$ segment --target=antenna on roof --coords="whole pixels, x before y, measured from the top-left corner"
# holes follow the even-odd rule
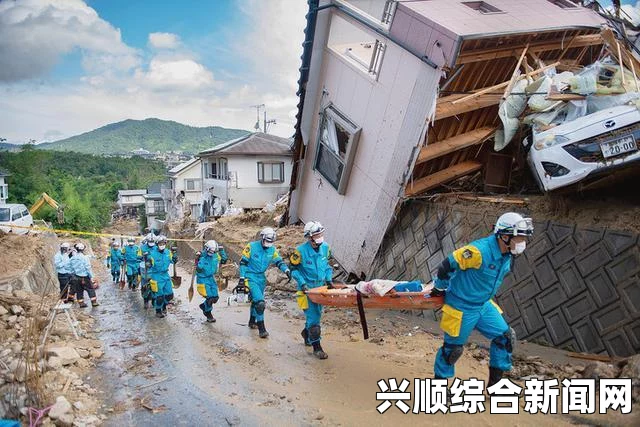
[[[251,108],[256,108],[257,114],[257,120],[254,126],[255,131],[260,131],[260,109],[263,108],[263,132],[267,134],[269,125],[273,124],[277,124],[275,119],[267,120],[267,115],[266,108],[265,104],[260,104],[256,105],[252,105]]]

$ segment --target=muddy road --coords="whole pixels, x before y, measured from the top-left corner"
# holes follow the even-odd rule
[[[328,310],[323,335],[323,345],[330,358],[323,361],[315,359],[299,335],[304,322],[291,297],[271,298],[266,314],[266,325],[271,334],[267,340],[258,338],[257,331],[247,328],[248,306],[227,306],[225,290],[214,308],[215,323],[206,323],[197,305],[202,301],[198,294],[190,304],[186,296],[190,277],[188,271],[178,268],[184,284],[176,292],[177,306],[170,308],[167,318],[157,320],[152,309],[144,310],[139,291],[120,290],[103,274],[103,283],[99,291],[101,306],[93,310],[98,335],[105,345],[105,356],[92,377],[93,386],[103,391],[107,426],[164,425],[410,425],[419,422],[431,425],[469,421],[476,425],[569,425],[581,420],[558,415],[535,416],[522,412],[518,415],[464,414],[404,414],[394,406],[381,416],[376,410],[377,382],[383,378],[408,378],[412,383],[409,391],[413,392],[413,378],[433,377],[432,362],[440,342],[436,332],[424,328],[425,320],[412,321],[387,312],[369,313],[373,339],[366,342],[362,340],[355,312]],[[458,375],[463,378],[486,376],[487,364],[466,354],[458,364]],[[379,338],[378,324],[392,329],[401,319],[403,332]]]

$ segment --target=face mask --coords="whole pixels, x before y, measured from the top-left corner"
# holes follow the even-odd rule
[[[273,246],[273,242],[271,242],[263,241],[262,243],[263,247],[268,248]]]
[[[523,253],[526,248],[526,241],[522,241],[515,244],[515,247],[511,249],[511,253],[515,255],[518,255]]]
[[[315,238],[313,239],[314,243],[316,243],[318,245],[322,244],[324,242],[324,238],[323,236],[321,237]]]
[[[155,246],[155,243],[151,242],[150,243],[149,241],[148,246],[151,247]]]
[[[158,245],[158,249],[162,251],[163,250],[166,248],[166,245]]]
[[[129,242],[128,245],[130,246],[134,246],[134,243],[136,242]]]

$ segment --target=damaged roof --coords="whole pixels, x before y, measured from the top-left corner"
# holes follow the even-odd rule
[[[433,27],[442,27],[449,32],[452,37],[461,36],[480,35],[484,37],[497,34],[531,32],[538,32],[564,28],[581,27],[590,27],[597,28],[605,21],[591,10],[574,4],[566,0],[498,0],[476,1],[444,0],[418,0],[399,3],[399,8],[407,12],[415,18]]]
[[[292,140],[260,132],[255,132],[246,136],[226,142],[217,146],[212,149],[200,152],[197,156],[204,156],[216,154],[233,155],[278,155],[291,156],[292,152],[291,148]]]

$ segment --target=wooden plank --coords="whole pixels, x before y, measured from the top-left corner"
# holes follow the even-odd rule
[[[601,36],[609,48],[612,53],[617,50],[618,42],[613,32],[610,28],[606,28],[601,32]],[[635,69],[640,69],[640,62],[632,54],[628,54],[628,56],[624,56],[620,58],[622,63],[628,68],[631,69],[631,64],[633,61]],[[622,46],[626,53],[628,53],[626,46]],[[617,56],[620,57],[620,55]]]
[[[496,93],[494,94],[485,94],[463,103],[454,104],[451,102],[466,96],[465,94],[459,95],[455,95],[439,98],[437,103],[435,120],[437,120],[461,114],[467,112],[498,104],[501,100],[501,93]]]
[[[514,56],[514,52],[519,51],[525,47],[526,43],[518,45],[496,49],[494,48],[463,52],[457,58],[456,64],[462,64],[481,61],[492,60],[505,57]],[[529,51],[536,53],[539,52],[558,50],[562,49],[563,39],[557,39],[552,41],[544,40],[530,43]],[[576,36],[571,45],[571,48],[583,47],[588,46],[598,45],[603,43],[602,37],[598,34],[591,34],[587,35]]]
[[[529,48],[529,44],[527,44],[523,50],[521,54],[507,86],[503,94],[503,100],[505,100],[510,93],[515,83],[519,73],[519,69],[526,54]]]
[[[437,172],[428,176],[418,179],[413,182],[408,184],[405,190],[406,196],[415,196],[429,190],[437,187],[440,185],[455,179],[469,174],[479,170],[482,168],[482,163],[475,161],[465,161],[454,166]]]
[[[561,101],[582,100],[586,99],[586,97],[578,94],[568,93],[558,93],[554,94],[550,94],[545,97],[546,100]]]

